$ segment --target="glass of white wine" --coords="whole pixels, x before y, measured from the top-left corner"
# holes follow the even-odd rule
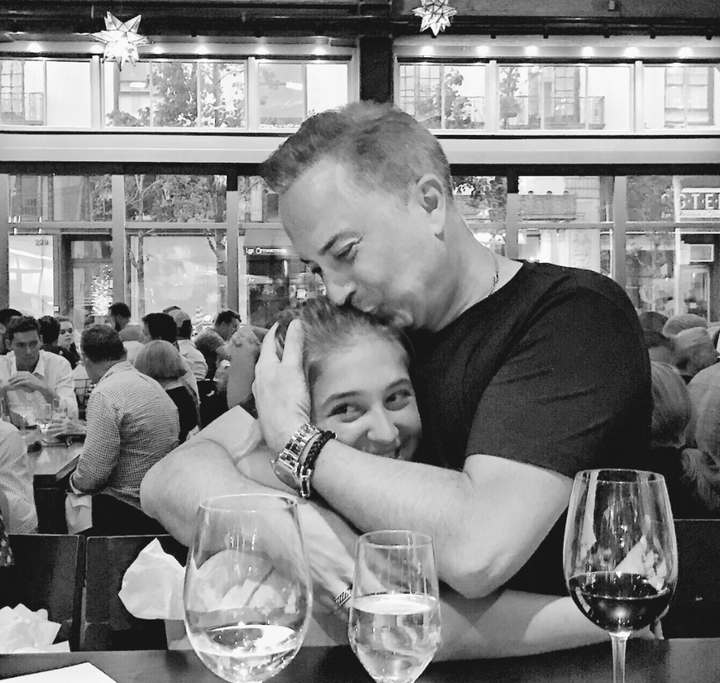
[[[47,441],[49,429],[50,429],[53,419],[53,408],[51,403],[44,403],[37,406],[36,411],[36,422],[42,435],[44,441]]]
[[[308,627],[312,609],[311,581],[295,501],[283,495],[265,494],[240,494],[213,498],[201,505],[198,511],[193,541],[189,551],[184,587],[185,624],[190,643],[205,666],[222,679],[233,683],[265,681],[286,667],[299,650]]]
[[[439,602],[439,589],[432,537],[406,530],[384,530],[366,533],[359,538],[356,547],[354,581],[350,611],[348,636],[353,651],[373,679],[379,683],[414,683],[433,658],[440,644],[441,624]]]

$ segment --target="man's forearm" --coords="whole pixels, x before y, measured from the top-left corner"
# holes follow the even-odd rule
[[[386,528],[407,528],[430,534],[435,540],[440,578],[466,597],[481,597],[499,588],[521,568],[537,548],[567,505],[571,481],[553,472],[521,463],[488,456],[470,456],[462,472],[411,462],[403,462],[362,453],[331,440],[320,454],[313,478],[313,486],[329,505],[362,531]]]
[[[258,492],[262,487],[244,478],[237,470],[222,446],[198,436],[170,453],[152,467],[143,479],[141,486],[141,505],[146,514],[160,521],[169,533],[186,545],[190,543],[198,507],[200,503],[214,496]]]

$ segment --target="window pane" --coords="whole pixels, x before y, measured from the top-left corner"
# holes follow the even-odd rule
[[[202,234],[195,230],[190,234],[156,234],[152,228],[139,230],[128,238],[128,251],[127,274],[131,296],[131,308],[134,316],[137,320],[147,313],[160,311],[171,305],[177,305],[190,314],[200,319],[205,315],[214,315],[219,310],[227,306],[226,238],[224,228],[219,230],[208,228]]]
[[[91,93],[90,62],[77,62],[48,60],[47,65],[47,125],[51,126],[75,128],[89,128],[91,124]]]
[[[106,62],[103,67],[105,122],[109,126],[123,126],[134,127],[150,125],[151,96],[150,91],[150,62],[138,62],[134,65],[128,63],[123,67],[122,71],[118,70],[116,64],[112,62]]]
[[[10,305],[24,313],[38,317],[45,315],[53,315],[53,237],[46,235],[9,235],[9,269]]]
[[[622,66],[581,65],[534,66],[511,65],[499,67],[499,101],[500,125],[502,129],[559,130],[630,130],[630,66]]]
[[[16,60],[0,59],[0,123],[5,124],[30,125],[45,125],[45,97],[44,62],[29,60]]]
[[[611,179],[607,177],[589,176],[521,176],[519,180],[519,208],[521,221],[599,223],[611,220],[612,195],[611,190]]]
[[[675,285],[674,281],[676,268],[675,239],[674,230],[654,231],[628,233],[626,251],[627,293],[638,311],[656,311],[669,316],[675,313],[674,291]]]
[[[539,88],[540,66],[499,66],[499,113],[501,129],[540,129],[540,115]]]
[[[507,194],[507,187],[506,178],[502,176],[453,176],[454,188],[454,200],[460,209],[465,220],[473,232],[476,232],[476,226],[490,222],[504,222],[506,216]],[[479,227],[478,230],[486,230],[486,227]]]
[[[399,96],[399,107],[413,116],[426,127],[436,129],[482,129],[485,123],[485,69],[484,65],[416,64],[401,64],[399,70],[400,83]]]
[[[151,125],[157,127],[195,127],[198,116],[198,103],[197,62],[152,62],[151,67],[152,107]]]
[[[213,175],[168,175],[138,174],[125,176],[126,220],[133,221],[175,222],[224,222],[226,214],[226,177]]]
[[[718,128],[715,115],[716,101],[720,81],[718,77],[720,65],[677,66],[644,65],[644,90],[643,94],[644,124],[646,129],[673,129]]]
[[[60,221],[78,221],[82,222],[111,220],[111,180],[109,175],[97,176],[11,176],[9,178],[10,199],[9,204],[11,217],[17,222]]]
[[[200,105],[201,117],[200,124],[205,127],[220,127],[241,128],[245,127],[245,63],[216,63],[201,62],[199,66],[200,80]]]
[[[266,62],[260,62],[258,70],[259,78],[259,91],[260,128],[290,128],[299,127],[306,115],[306,90],[305,69],[303,64],[297,64]]]
[[[348,68],[347,64],[327,63],[309,63],[307,67],[307,111],[306,116],[342,106],[348,103]]]
[[[610,232],[604,229],[573,229],[567,228],[555,229],[523,227],[518,236],[519,246],[519,258],[531,261],[537,261],[592,270],[610,276],[609,251],[603,249],[604,242],[603,237]]]
[[[629,176],[627,180],[627,198],[628,220],[633,221],[674,222],[674,213],[672,176],[649,175],[651,176]]]

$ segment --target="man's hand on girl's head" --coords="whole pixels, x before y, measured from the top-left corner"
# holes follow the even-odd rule
[[[259,420],[265,441],[273,451],[279,452],[298,428],[310,419],[310,401],[309,392],[302,366],[302,354],[303,336],[300,321],[292,321],[288,327],[282,360],[278,359],[275,340],[277,325],[274,325],[265,337],[256,367],[256,375],[253,388]]]

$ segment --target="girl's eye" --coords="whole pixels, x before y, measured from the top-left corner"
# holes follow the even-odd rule
[[[386,398],[386,405],[391,410],[400,410],[408,405],[414,398],[413,392],[407,389],[403,389],[394,392]]]
[[[330,416],[338,417],[342,419],[343,421],[348,422],[355,420],[360,416],[361,412],[357,406],[345,403],[346,404],[339,404],[330,411]]]

